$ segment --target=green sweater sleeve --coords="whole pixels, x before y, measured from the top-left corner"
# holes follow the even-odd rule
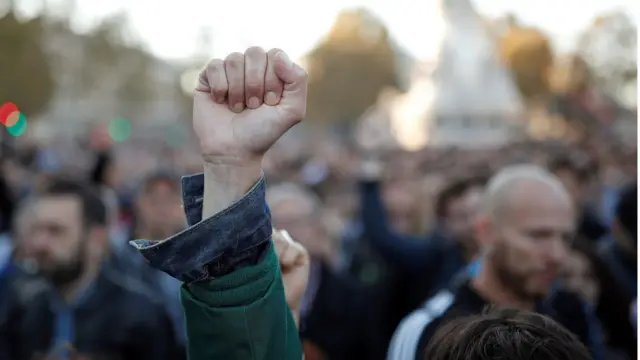
[[[180,292],[185,312],[188,341],[188,360],[302,360],[302,350],[295,322],[286,302],[277,256],[272,247],[261,262],[254,266],[243,268],[223,277],[185,284]]]

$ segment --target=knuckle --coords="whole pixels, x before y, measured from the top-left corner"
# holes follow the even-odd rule
[[[214,72],[222,70],[224,66],[224,64],[223,60],[219,59],[211,59],[207,64],[205,68],[206,73],[207,72]]]
[[[245,55],[248,56],[257,56],[265,54],[265,53],[264,49],[258,46],[251,46],[245,50]]]
[[[235,52],[228,55],[224,62],[226,66],[234,67],[238,67],[243,66],[244,62],[244,57],[243,53]]]
[[[278,53],[282,51],[280,48],[273,48],[269,50],[268,53],[270,56],[274,56]]]

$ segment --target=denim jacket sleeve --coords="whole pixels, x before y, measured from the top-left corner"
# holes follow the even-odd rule
[[[294,319],[286,301],[278,260],[271,242],[272,229],[269,212],[265,200],[265,183],[263,178],[239,201],[211,218],[202,220],[203,176],[197,175],[183,179],[183,198],[189,228],[169,239],[157,242],[137,240],[132,243],[151,265],[185,282],[180,290],[187,332],[187,356],[191,360],[226,359],[249,360],[302,360],[302,349]]]
[[[265,200],[266,183],[262,177],[241,200],[210,218],[201,220],[204,189],[204,175],[198,174],[182,178],[183,205],[189,227],[185,230],[168,239],[160,241],[136,240],[130,242],[143,256],[150,265],[184,282],[190,282],[223,276],[241,268],[258,264],[270,247],[271,227],[270,215]]]

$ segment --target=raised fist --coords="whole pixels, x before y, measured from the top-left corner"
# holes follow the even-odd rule
[[[212,59],[200,74],[194,99],[193,125],[200,142],[200,148],[205,163],[230,166],[246,166],[250,164],[259,164],[265,152],[290,128],[304,118],[306,109],[307,81],[307,72],[298,65],[293,63],[282,50],[273,49],[266,52],[258,47],[251,47],[243,53],[232,53],[224,59]]]
[[[284,288],[287,302],[297,321],[299,316],[300,304],[307,287],[309,274],[309,257],[308,253],[304,247],[292,239],[286,230],[278,230],[274,229],[272,237],[276,252],[277,253],[282,274]]]

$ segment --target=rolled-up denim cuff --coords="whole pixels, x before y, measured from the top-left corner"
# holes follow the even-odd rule
[[[184,282],[188,282],[226,275],[239,268],[257,264],[269,248],[272,230],[271,221],[265,199],[266,184],[262,177],[251,190],[239,201],[212,217],[196,223],[185,230],[168,239],[160,241],[136,240],[130,242],[144,257],[150,265]],[[201,200],[199,204],[185,204],[185,212],[201,211]],[[195,201],[197,196],[190,198]],[[193,210],[196,206],[199,210]]]

